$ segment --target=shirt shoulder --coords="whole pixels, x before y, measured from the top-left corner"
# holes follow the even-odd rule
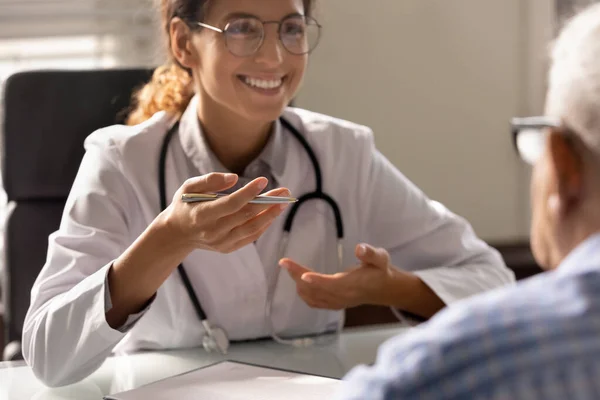
[[[114,125],[99,129],[94,132],[87,137],[84,143],[85,150],[89,150],[93,148],[110,149],[115,150],[126,158],[127,153],[135,153],[139,154],[140,151],[148,148],[151,143],[155,143],[159,144],[161,140],[166,134],[173,121],[171,117],[164,112],[158,112],[146,121],[136,125],[131,126],[121,125]]]
[[[431,330],[439,334],[440,348],[452,358],[458,355],[457,348],[471,349],[470,353],[475,358],[484,356],[501,359],[510,353],[524,357],[523,348],[540,350],[548,344],[558,340],[576,340],[580,332],[575,331],[572,327],[588,325],[590,315],[600,315],[600,268],[567,275],[561,274],[557,271],[544,273],[519,283],[509,288],[501,288],[469,298],[456,303],[431,321]],[[455,332],[449,335],[440,334],[441,329]],[[512,364],[511,369],[520,366]]]
[[[556,369],[567,368],[575,361],[590,360],[593,364],[600,356],[600,345],[597,340],[600,329],[595,322],[600,316],[600,268],[567,275],[551,271],[521,282],[510,288],[499,289],[455,303],[428,322],[406,334],[393,339],[381,346],[377,364],[372,369],[360,368],[349,374],[348,381],[364,389],[380,391],[389,395],[418,396],[438,398],[482,395],[486,399],[500,387],[516,385],[534,380],[549,365]]]

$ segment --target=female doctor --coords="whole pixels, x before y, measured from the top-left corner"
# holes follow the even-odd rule
[[[151,82],[137,94],[136,108],[130,115],[130,126],[114,126],[92,133],[85,142],[86,152],[66,205],[59,230],[50,236],[47,261],[34,285],[23,334],[23,354],[36,376],[51,387],[77,382],[97,369],[111,352],[200,346],[225,352],[228,341],[268,337],[298,345],[313,341],[288,339],[335,330],[340,326],[345,308],[370,303],[428,317],[455,300],[511,282],[514,278],[496,253],[475,236],[468,223],[426,197],[374,148],[373,133],[366,127],[308,111],[285,107],[297,92],[304,75],[308,56],[318,42],[320,27],[311,16],[312,0],[161,0],[161,10],[172,59],[167,66],[157,69]],[[249,203],[258,193],[309,198],[289,206]],[[214,201],[197,203],[182,202],[183,193],[231,193]]]

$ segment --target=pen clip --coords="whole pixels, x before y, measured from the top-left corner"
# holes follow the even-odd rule
[[[220,197],[218,194],[211,194],[191,193],[185,193],[181,195],[181,199],[184,201],[195,200],[202,200],[204,199],[209,200],[214,199]]]

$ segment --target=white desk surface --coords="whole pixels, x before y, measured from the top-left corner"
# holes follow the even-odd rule
[[[179,374],[226,359],[340,378],[356,365],[372,363],[375,359],[379,345],[393,336],[406,332],[408,328],[397,325],[384,325],[359,328],[346,329],[336,342],[326,345],[304,348],[295,348],[270,341],[263,341],[233,344],[226,356],[214,353],[208,353],[202,348],[140,353],[111,357],[91,376],[76,384],[59,388],[48,388],[36,379],[30,369],[22,362],[0,362],[0,400],[32,399],[39,400],[77,399],[82,400],[90,399],[101,400],[104,395],[132,389],[161,379]]]

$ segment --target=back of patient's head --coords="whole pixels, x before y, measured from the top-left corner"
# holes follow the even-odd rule
[[[595,4],[572,18],[563,29],[554,45],[551,57],[551,67],[549,77],[549,88],[546,103],[546,111],[547,115],[564,120],[592,150],[600,150],[600,4]]]
[[[586,9],[571,19],[562,30],[552,48],[545,116],[560,122],[561,127],[550,131],[544,146],[543,156],[535,164],[532,176],[532,249],[539,264],[548,269],[557,267],[571,251],[593,234],[600,231],[600,3]]]

